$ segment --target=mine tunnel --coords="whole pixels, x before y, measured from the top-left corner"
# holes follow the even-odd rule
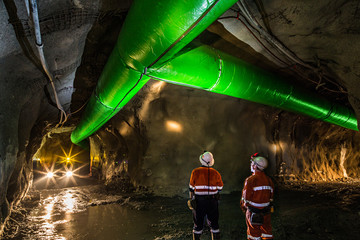
[[[116,239],[129,240],[146,239],[167,240],[194,239],[192,211],[188,207],[190,175],[193,169],[201,166],[199,159],[205,151],[211,152],[215,160],[214,168],[220,173],[224,184],[218,202],[221,239],[261,239],[249,236],[240,203],[245,179],[250,176],[251,156],[256,152],[268,160],[268,166],[264,171],[274,183],[273,211],[271,218],[274,239],[358,239],[360,235],[360,138],[358,130],[360,111],[360,20],[359,1],[337,1],[187,0],[177,1],[155,0],[70,0],[5,0],[0,2],[0,100],[0,239]],[[200,239],[211,239],[212,229],[205,225]]]

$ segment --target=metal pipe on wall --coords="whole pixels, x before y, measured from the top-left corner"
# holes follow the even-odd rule
[[[37,1],[35,0],[29,0],[30,2],[30,10],[34,27],[35,37],[35,41],[38,52],[43,69],[49,80],[53,91],[55,100],[57,107],[61,112],[61,118],[59,124],[64,123],[67,119],[67,115],[62,106],[58,98],[57,93],[54,82],[53,81],[53,77],[49,70],[47,62],[44,53],[43,48],[43,44],[41,36],[40,24],[39,21],[38,12]],[[64,120],[62,120],[63,115],[64,116]],[[28,9],[28,4],[26,6]],[[25,2],[29,3],[27,1],[27,0]]]

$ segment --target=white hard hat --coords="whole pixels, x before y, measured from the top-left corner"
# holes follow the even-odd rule
[[[259,169],[260,170],[262,171],[263,170],[268,166],[268,160],[266,158],[259,156],[257,157],[255,157],[251,159],[252,163],[253,161],[254,163]]]
[[[214,165],[214,160],[213,156],[211,152],[204,152],[204,153],[200,155],[199,159],[201,164],[205,166],[210,166],[210,167]]]

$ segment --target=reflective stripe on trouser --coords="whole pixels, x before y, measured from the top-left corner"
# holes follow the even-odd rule
[[[261,237],[254,237],[250,235],[246,236],[249,238],[247,239],[256,240],[261,240]]]
[[[262,239],[273,239],[273,235],[271,234],[272,235],[268,234],[262,234],[261,238],[262,236]]]
[[[220,232],[219,227],[218,221],[219,217],[218,206],[218,200],[214,198],[207,199],[201,198],[195,198],[196,200],[196,211],[193,211],[193,215],[194,225],[193,232],[195,233],[202,232],[205,218],[206,215],[207,217],[208,223],[210,227],[212,232],[216,233]]]
[[[247,231],[248,239],[255,240],[261,239],[261,237],[264,239],[273,239],[271,223],[271,214],[268,214],[264,215],[264,221],[263,225],[251,225],[250,221],[251,213],[248,209],[246,213],[246,217]]]

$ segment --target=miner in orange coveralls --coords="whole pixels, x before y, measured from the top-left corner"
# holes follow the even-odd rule
[[[220,233],[218,221],[219,217],[218,207],[219,193],[223,189],[223,184],[220,173],[212,167],[214,164],[214,160],[213,156],[211,152],[205,152],[200,155],[199,159],[202,166],[197,168],[193,170],[191,174],[189,186],[190,194],[190,198],[196,203],[193,212],[194,227],[193,230],[193,240],[199,240],[202,233],[205,216],[207,216],[208,223],[211,229],[212,240],[220,239]]]
[[[274,185],[270,177],[269,177],[264,173],[264,169],[268,166],[268,162],[266,158],[262,157],[257,153],[251,156],[251,167],[252,175],[245,180],[244,186],[240,203],[242,209],[246,215],[247,233],[247,239],[254,240],[269,239],[273,239],[271,223],[271,217]]]

